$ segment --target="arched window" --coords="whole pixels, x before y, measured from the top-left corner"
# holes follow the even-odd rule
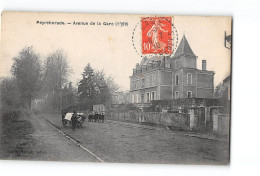
[[[192,98],[192,91],[187,91],[187,98]]]
[[[154,74],[153,77],[153,85],[156,85],[157,83],[156,78],[156,74]]]
[[[147,100],[146,102],[150,102],[150,93],[149,92],[145,93],[148,95],[146,96]]]
[[[189,73],[187,75],[187,83],[188,85],[192,85],[192,75],[193,74]]]
[[[150,82],[149,80],[150,84],[149,86],[152,86],[153,84],[152,79],[152,75],[149,75]]]
[[[135,89],[135,81],[132,81],[132,89]]]
[[[136,80],[136,89],[140,88],[139,87],[139,80]]]
[[[175,99],[179,99],[180,98],[179,95],[179,91],[175,91]]]
[[[145,86],[145,80],[146,79],[142,78],[142,88],[146,87]]]
[[[175,85],[179,85],[179,75],[177,75],[179,74],[175,75]]]
[[[155,92],[152,92],[151,95],[151,101],[154,100],[155,100]]]

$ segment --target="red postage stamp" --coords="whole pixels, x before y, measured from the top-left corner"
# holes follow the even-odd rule
[[[142,54],[171,54],[172,52],[172,17],[146,17],[141,19],[142,31]]]

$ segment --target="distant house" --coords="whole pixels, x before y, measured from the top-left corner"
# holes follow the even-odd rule
[[[185,36],[184,35],[173,57],[165,56],[156,56],[149,58],[144,57],[141,62],[142,63],[137,63],[135,68],[133,69],[133,73],[130,77],[130,97],[131,103],[142,104],[144,105],[148,103],[148,104],[153,100],[167,100],[171,99],[194,98],[213,98],[214,86],[214,72],[206,70],[206,60],[202,60],[202,70],[197,69],[197,56],[193,52]]]

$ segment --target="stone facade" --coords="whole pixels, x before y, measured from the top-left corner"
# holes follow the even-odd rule
[[[137,104],[145,104],[149,103],[153,100],[167,100],[171,99],[192,98],[213,98],[214,86],[214,72],[206,70],[206,60],[202,60],[202,70],[197,69],[197,56],[193,52],[185,36],[184,35],[173,57],[165,56],[156,56],[149,58],[144,57],[140,63],[136,64],[136,66],[133,70],[133,75],[130,76],[130,102]]]

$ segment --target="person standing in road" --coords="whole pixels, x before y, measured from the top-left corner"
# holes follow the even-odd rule
[[[76,127],[77,123],[77,114],[76,109],[73,113],[73,114],[71,118],[72,126],[72,130],[74,131]]]

